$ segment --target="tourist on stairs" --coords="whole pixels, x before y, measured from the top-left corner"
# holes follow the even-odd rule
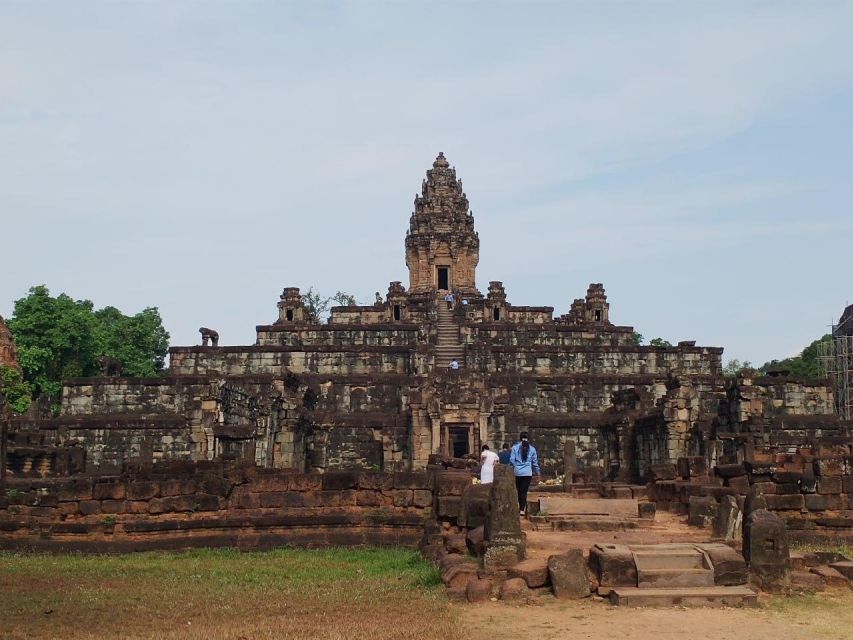
[[[509,465],[510,463],[510,456],[511,454],[509,445],[507,443],[503,443],[502,450],[498,453],[500,464]]]
[[[526,509],[528,489],[534,476],[538,479],[541,474],[536,449],[530,444],[527,432],[521,432],[520,441],[513,446],[510,455],[510,462],[513,466],[518,496],[520,515],[524,515]]]
[[[480,462],[481,466],[480,473],[480,480],[481,484],[491,484],[494,480],[494,468],[499,462],[498,455],[491,451],[490,450],[487,444],[482,445]]]

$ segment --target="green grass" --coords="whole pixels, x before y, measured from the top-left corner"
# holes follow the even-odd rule
[[[243,553],[232,550],[201,550],[178,553],[146,553],[104,556],[78,555],[0,554],[0,618],[5,638],[52,638],[62,629],[63,638],[237,638],[243,636],[253,638],[425,638],[461,633],[442,592],[438,571],[412,551],[397,549],[334,549],[311,551],[284,549],[268,552]],[[379,624],[390,613],[402,626]]]
[[[792,543],[789,550],[803,553],[810,552],[834,552],[842,554],[848,559],[853,560],[853,546],[846,544],[826,544],[804,543]]]

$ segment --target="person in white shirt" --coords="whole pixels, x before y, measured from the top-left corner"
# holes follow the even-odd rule
[[[495,465],[499,464],[499,459],[498,455],[491,451],[488,446],[484,444],[482,447],[480,461],[481,465],[480,476],[480,480],[481,484],[489,484],[494,482],[494,469]]]
[[[459,365],[458,360],[454,359],[450,362],[449,367],[449,369],[454,371],[460,369]]]

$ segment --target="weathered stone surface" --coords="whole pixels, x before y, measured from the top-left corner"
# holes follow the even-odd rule
[[[839,571],[835,568],[824,565],[810,568],[810,572],[821,577],[829,587],[847,587],[849,584],[848,579]]]
[[[510,566],[523,559],[525,554],[525,544],[518,512],[518,499],[513,471],[508,465],[500,465],[495,468],[494,477],[490,492],[489,513],[484,532],[487,548],[485,562]],[[514,555],[516,562],[511,562]]]
[[[690,496],[688,506],[689,510],[688,515],[688,524],[692,526],[709,526],[713,524],[717,516],[718,504],[714,498],[710,497]]]
[[[457,521],[459,525],[474,528],[484,525],[488,516],[490,504],[491,485],[487,484],[476,485],[469,483],[463,489]]]
[[[714,534],[716,538],[720,538],[724,540],[739,540],[742,535],[743,514],[735,498],[731,496],[723,496],[720,500],[718,506],[716,519],[714,523]]]
[[[590,595],[590,582],[587,573],[587,564],[580,549],[572,549],[562,554],[550,556],[547,563],[549,578],[553,593],[558,599],[569,598],[582,598]]]
[[[529,559],[523,561],[508,569],[508,576],[515,578],[520,578],[524,580],[528,587],[533,588],[543,587],[548,584],[549,577],[547,560],[543,559]]]
[[[467,550],[472,554],[478,556],[482,556],[485,552],[484,526],[482,526],[467,530],[466,539]]]
[[[748,572],[746,562],[742,554],[727,545],[710,543],[697,546],[706,553],[714,569],[714,584],[720,586],[732,586],[748,583]]]
[[[638,516],[641,520],[645,520],[654,521],[656,514],[656,504],[653,502],[639,502],[637,506],[638,508]]]
[[[520,601],[526,601],[529,596],[529,590],[528,586],[522,578],[509,578],[501,585],[500,600],[519,602]]]
[[[720,464],[715,467],[715,473],[721,477],[727,479],[746,475],[746,470],[743,464]]]
[[[464,534],[456,534],[445,537],[445,545],[448,553],[455,554],[463,554],[467,552],[466,535]]]
[[[778,515],[764,509],[757,509],[747,517],[744,527],[743,552],[749,566],[750,573],[763,590],[771,592],[778,592],[784,589],[787,584],[789,571],[789,551],[787,533],[784,522]]]
[[[810,594],[826,590],[826,582],[821,576],[809,571],[792,571],[790,575],[790,585],[791,591],[795,593]]]
[[[833,562],[829,564],[830,568],[835,570],[845,577],[848,581],[853,581],[853,561],[847,560],[840,560],[842,561]]]
[[[805,502],[803,494],[797,494],[793,495],[768,495],[764,497],[769,510],[778,510],[791,511],[789,510],[801,511],[805,509]]]
[[[460,588],[467,589],[468,583],[472,580],[477,579],[477,567],[472,564],[463,562],[454,564],[442,572],[442,579],[445,585],[450,588]]]
[[[493,587],[492,580],[485,578],[478,578],[469,580],[466,589],[466,595],[467,601],[472,603],[489,601],[490,600]]]
[[[602,587],[627,586],[637,586],[638,578],[636,566],[632,552],[627,546],[612,544],[597,544],[590,549],[590,565],[597,576],[598,581]]]
[[[2,316],[0,316],[0,365],[18,369],[17,354],[13,337],[6,324]]]
[[[649,477],[651,481],[666,480],[675,480],[678,475],[677,469],[675,465],[670,463],[663,463],[659,464],[650,465],[649,472]]]

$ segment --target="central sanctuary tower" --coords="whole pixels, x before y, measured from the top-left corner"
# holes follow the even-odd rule
[[[409,269],[410,295],[423,296],[439,291],[452,291],[465,296],[480,296],[476,287],[475,273],[479,258],[479,238],[474,229],[473,215],[469,211],[469,203],[455,172],[441,152],[436,159],[423,182],[421,195],[415,198],[415,209],[410,218],[410,227],[406,237],[406,263]]]

